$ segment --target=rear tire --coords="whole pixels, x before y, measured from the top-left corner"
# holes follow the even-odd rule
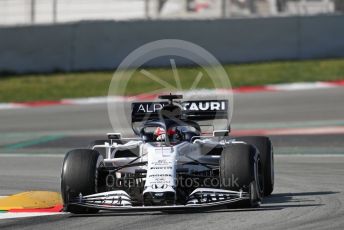
[[[260,157],[262,164],[263,169],[264,185],[264,196],[269,196],[273,192],[274,186],[274,160],[273,147],[271,142],[269,138],[268,137],[260,136],[248,136],[246,137],[239,137],[234,139],[237,141],[242,141],[246,143],[254,146],[258,149],[260,153]]]
[[[62,170],[61,179],[61,192],[63,200],[64,206],[64,210],[71,213],[80,214],[96,213],[99,211],[96,209],[75,206],[70,204],[71,199],[76,199],[81,193],[83,196],[87,195],[94,194],[98,192],[98,167],[103,163],[103,158],[97,151],[88,149],[77,149],[71,151],[67,153],[64,159]]]
[[[249,207],[255,207],[259,205],[261,189],[259,182],[259,169],[260,165],[259,158],[254,147],[250,145],[242,143],[232,144],[226,146],[221,155],[220,162],[220,169],[221,187],[225,189],[236,191],[242,190],[250,193],[250,199],[240,202],[240,206]]]

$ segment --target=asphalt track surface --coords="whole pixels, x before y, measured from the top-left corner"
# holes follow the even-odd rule
[[[40,217],[0,220],[0,229],[147,229],[309,229],[343,229],[344,223],[344,140],[344,134],[292,135],[271,137],[275,147],[276,157],[276,181],[273,195],[265,199],[260,208],[248,210],[236,209],[222,209],[204,212],[168,214],[158,212],[138,213],[103,213],[99,215],[83,216],[65,214]],[[69,148],[85,146],[94,138],[100,138],[104,132],[111,131],[105,105],[101,104],[94,105],[64,106],[0,111],[0,196],[28,190],[59,190],[59,178],[64,152]],[[292,127],[308,127],[343,126],[344,114],[344,88],[311,90],[286,92],[272,92],[236,95],[233,122],[233,127],[243,129],[248,127],[265,128]]]

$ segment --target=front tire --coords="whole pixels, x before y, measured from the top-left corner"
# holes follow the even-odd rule
[[[250,145],[242,143],[238,143],[236,144],[231,144],[225,147],[221,155],[220,162],[220,173],[221,187],[225,189],[236,191],[242,190],[250,194],[250,199],[240,202],[240,206],[249,207],[257,207],[261,199],[260,198],[261,188],[260,184],[259,175],[260,167],[259,156],[256,152],[255,148]]]
[[[88,149],[77,149],[71,151],[67,153],[64,159],[62,170],[61,179],[61,192],[63,200],[64,206],[65,211],[77,214],[97,213],[99,210],[90,208],[80,207],[70,204],[71,200],[77,198],[81,193],[83,196],[97,193],[98,189],[98,167],[102,164],[103,158],[97,151]]]
[[[259,151],[263,169],[264,185],[264,196],[269,196],[273,192],[274,186],[274,160],[273,147],[271,142],[269,138],[268,137],[260,136],[247,136],[245,137],[239,137],[234,139],[237,141],[242,141],[248,144],[255,146],[258,150]]]

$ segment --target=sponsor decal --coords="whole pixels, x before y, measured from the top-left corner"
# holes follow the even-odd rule
[[[167,189],[169,185],[165,184],[157,185],[159,184],[153,184],[151,185],[152,189]]]
[[[149,175],[149,177],[172,177],[172,175],[170,174],[151,174],[153,175]]]
[[[189,101],[181,102],[180,104],[183,111],[215,111],[227,111],[228,107],[228,101],[226,100],[211,100],[205,101],[202,100],[198,101]],[[148,102],[144,103],[133,103],[133,109],[134,113],[156,113],[161,110],[164,106],[168,104],[169,103],[163,102]]]
[[[151,162],[151,165],[160,166],[167,166],[172,164],[172,162],[164,159],[160,159],[162,160],[158,160],[154,162]]]
[[[153,113],[157,112],[163,108],[167,103],[141,103],[136,105],[138,106],[136,107],[134,107],[134,111],[136,111],[138,113]]]
[[[196,101],[192,102],[186,102],[182,103],[182,106],[183,110],[188,111],[224,111],[227,109],[226,105],[226,101]]]
[[[172,170],[173,169],[172,166],[163,166],[161,167],[150,167],[151,170],[166,170],[164,169],[168,170]]]

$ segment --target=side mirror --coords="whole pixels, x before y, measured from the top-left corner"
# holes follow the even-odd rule
[[[217,130],[213,131],[213,136],[216,137],[222,137],[230,135],[229,134],[229,130]]]
[[[121,133],[107,133],[108,140],[109,138],[110,140],[113,139],[117,140],[121,139]]]

